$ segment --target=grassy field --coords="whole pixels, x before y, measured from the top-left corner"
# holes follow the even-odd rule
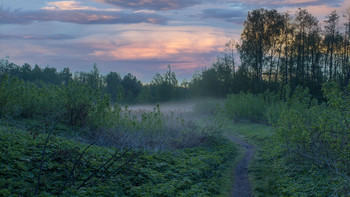
[[[111,147],[91,146],[87,149],[89,145],[54,135],[51,136],[45,154],[42,154],[47,134],[37,133],[30,129],[26,129],[25,125],[19,126],[10,125],[2,121],[0,127],[0,196],[33,196],[35,192],[41,161],[42,165],[41,180],[38,186],[38,196],[48,196],[60,194],[64,196],[162,196],[226,196],[229,189],[230,176],[227,176],[238,153],[236,147],[223,137],[208,136],[200,145],[190,148],[152,152],[133,149],[118,149]],[[61,132],[65,128],[61,126]],[[106,161],[113,158],[110,162]]]
[[[229,101],[231,105],[223,105],[221,101],[209,100],[194,106],[192,112],[164,112],[159,105],[148,110],[133,110],[109,107],[103,114],[93,112],[89,120],[100,127],[71,125],[64,121],[57,121],[58,125],[52,126],[56,119],[34,116],[27,118],[5,118],[0,120],[0,196],[42,196],[60,195],[66,196],[228,196],[232,191],[235,167],[242,157],[243,150],[228,140],[225,135],[236,136],[255,147],[255,156],[249,167],[250,178],[255,196],[346,196],[349,186],[347,178],[333,173],[329,168],[320,166],[309,160],[287,151],[283,139],[277,133],[288,129],[269,126],[266,122],[266,117],[258,120],[249,116],[257,111],[263,111],[267,109],[249,107],[257,103],[257,99],[251,99],[249,104],[241,105],[236,99],[247,100],[243,94]]]

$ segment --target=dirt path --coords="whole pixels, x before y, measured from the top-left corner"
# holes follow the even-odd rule
[[[244,154],[242,158],[237,165],[235,170],[233,192],[232,190],[231,196],[236,197],[246,197],[253,196],[252,194],[251,187],[248,175],[248,166],[253,157],[255,150],[253,146],[248,144],[240,139],[236,137],[232,136],[227,136],[230,140],[240,145],[241,147],[245,149]]]

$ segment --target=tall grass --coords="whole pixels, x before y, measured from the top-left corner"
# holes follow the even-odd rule
[[[185,148],[196,146],[205,141],[208,136],[216,133],[220,123],[214,120],[212,121],[201,122],[200,125],[192,121],[186,121],[182,116],[182,114],[175,112],[162,112],[160,105],[156,105],[151,111],[135,110],[131,110],[127,107],[122,107],[116,104],[113,109],[105,110],[104,115],[108,117],[108,122],[104,122],[103,125],[96,125],[98,129],[90,132],[91,135],[97,135],[104,138],[99,145],[112,146],[119,144],[125,140],[124,145],[140,149],[156,151],[160,151],[168,149]]]

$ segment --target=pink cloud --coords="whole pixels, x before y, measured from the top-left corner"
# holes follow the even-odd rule
[[[211,63],[207,61],[216,57],[212,55],[223,49],[226,42],[230,39],[229,35],[221,31],[216,30],[212,28],[199,26],[195,27],[153,27],[148,29],[136,30],[130,30],[124,31],[117,36],[108,37],[104,36],[91,38],[87,38],[83,41],[92,48],[94,49],[94,52],[89,54],[93,59],[98,59],[112,61],[131,60],[129,61],[140,60],[153,60],[175,62],[171,65],[179,69],[192,69],[204,64],[206,65]],[[212,54],[208,58],[206,54]],[[118,42],[118,40],[122,40],[122,42]]]
[[[317,17],[320,21],[322,20],[333,11],[336,10],[339,15],[342,16],[344,12],[345,14],[346,9],[350,7],[350,1],[346,1],[341,4],[343,6],[337,7],[339,6],[335,7],[325,5],[317,6],[307,6],[302,8],[305,9],[309,11],[313,16]],[[283,11],[287,11],[291,13],[290,14],[294,15],[297,12],[298,8],[288,8],[286,7],[279,10]]]
[[[100,11],[122,11],[119,9],[100,9],[95,7],[87,6],[83,6],[81,2],[77,1],[56,1],[54,2],[46,2],[47,6],[42,8],[44,10],[81,10]]]

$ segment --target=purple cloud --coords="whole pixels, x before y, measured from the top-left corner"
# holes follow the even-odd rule
[[[74,37],[72,36],[60,34],[48,35],[16,35],[4,34],[0,34],[0,39],[7,39],[5,40],[14,39],[32,40],[60,40],[73,39]]]
[[[247,13],[241,10],[225,9],[219,9],[213,8],[211,9],[207,9],[203,10],[202,18],[226,18],[241,17],[245,17]]]
[[[219,19],[223,19],[227,22],[233,23],[242,24],[246,16],[246,12],[242,10],[226,9],[214,8],[210,8],[212,9],[207,9],[203,10],[201,16],[203,19],[210,18]]]
[[[236,5],[244,7],[250,9],[258,7],[276,8],[283,7],[298,7],[315,6],[319,6],[323,5],[331,7],[339,7],[342,2],[343,4],[344,0],[244,0],[222,0],[222,2],[231,3],[233,4],[231,5]]]
[[[92,0],[97,2],[104,3],[118,7],[137,10],[179,10],[188,7],[205,3],[213,3],[213,0]],[[214,4],[227,4],[236,5],[250,9],[254,7],[271,7],[275,8],[280,7],[294,7],[315,6],[324,5],[334,7],[339,7],[344,0],[217,0]]]
[[[141,23],[162,24],[166,24],[167,18],[157,14],[149,13],[129,13],[121,12],[99,11],[73,10],[49,10],[27,11],[17,11],[15,12],[0,10],[0,24],[29,24],[35,21],[41,22],[48,21],[57,21],[69,23],[84,24],[130,24]]]
[[[119,7],[125,8],[142,10],[146,9],[151,10],[177,10],[195,5],[199,4],[203,1],[201,0],[93,0],[98,2],[105,3]]]

